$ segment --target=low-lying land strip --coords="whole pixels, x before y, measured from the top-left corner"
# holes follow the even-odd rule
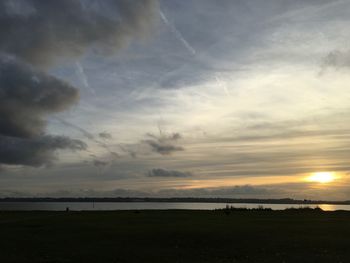
[[[192,262],[333,262],[350,262],[349,238],[350,234],[350,211],[325,212],[318,209],[299,209],[280,211],[261,210],[224,209],[215,211],[172,210],[75,212],[24,212],[4,211],[0,212],[0,252],[1,262],[7,263],[22,262],[100,262]]]

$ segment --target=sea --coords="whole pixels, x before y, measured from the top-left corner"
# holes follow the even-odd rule
[[[225,208],[228,205],[237,208],[246,208],[250,209],[255,208],[270,208],[273,210],[284,210],[288,208],[301,208],[305,207],[314,208],[318,207],[325,211],[332,211],[343,210],[350,211],[350,205],[343,205],[321,204],[316,205],[302,204],[277,204],[233,203],[225,204],[227,203],[211,203],[189,202],[0,202],[0,211],[64,211],[68,209],[71,211],[101,211],[124,210],[212,210]]]

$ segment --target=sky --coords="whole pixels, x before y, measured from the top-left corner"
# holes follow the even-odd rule
[[[216,0],[158,0],[85,0],[75,1],[5,0],[0,2],[0,197],[17,196],[42,196],[63,197],[88,196],[221,197],[244,198],[287,198],[329,200],[350,200],[350,86],[350,19],[348,15],[350,0]],[[332,178],[326,182],[311,179],[321,172]]]

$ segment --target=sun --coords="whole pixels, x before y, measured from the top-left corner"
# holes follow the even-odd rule
[[[328,183],[332,182],[337,178],[334,173],[335,172],[314,172],[316,173],[312,173],[311,176],[307,177],[307,181],[312,182],[324,183]]]

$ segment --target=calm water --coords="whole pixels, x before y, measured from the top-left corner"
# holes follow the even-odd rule
[[[70,210],[78,211],[87,210],[127,210],[150,209],[158,210],[165,209],[178,209],[201,210],[212,210],[226,207],[226,203],[177,203],[155,202],[99,202],[95,203],[73,202],[0,202],[0,210],[40,210],[61,211],[69,207]],[[280,204],[244,204],[240,203],[238,204],[232,203],[228,205],[240,208],[257,208],[261,206],[275,210],[282,210],[293,207],[295,208],[304,207],[309,207],[314,208],[318,206],[325,211],[346,210],[350,211],[350,205],[332,205],[324,204],[320,205]]]

